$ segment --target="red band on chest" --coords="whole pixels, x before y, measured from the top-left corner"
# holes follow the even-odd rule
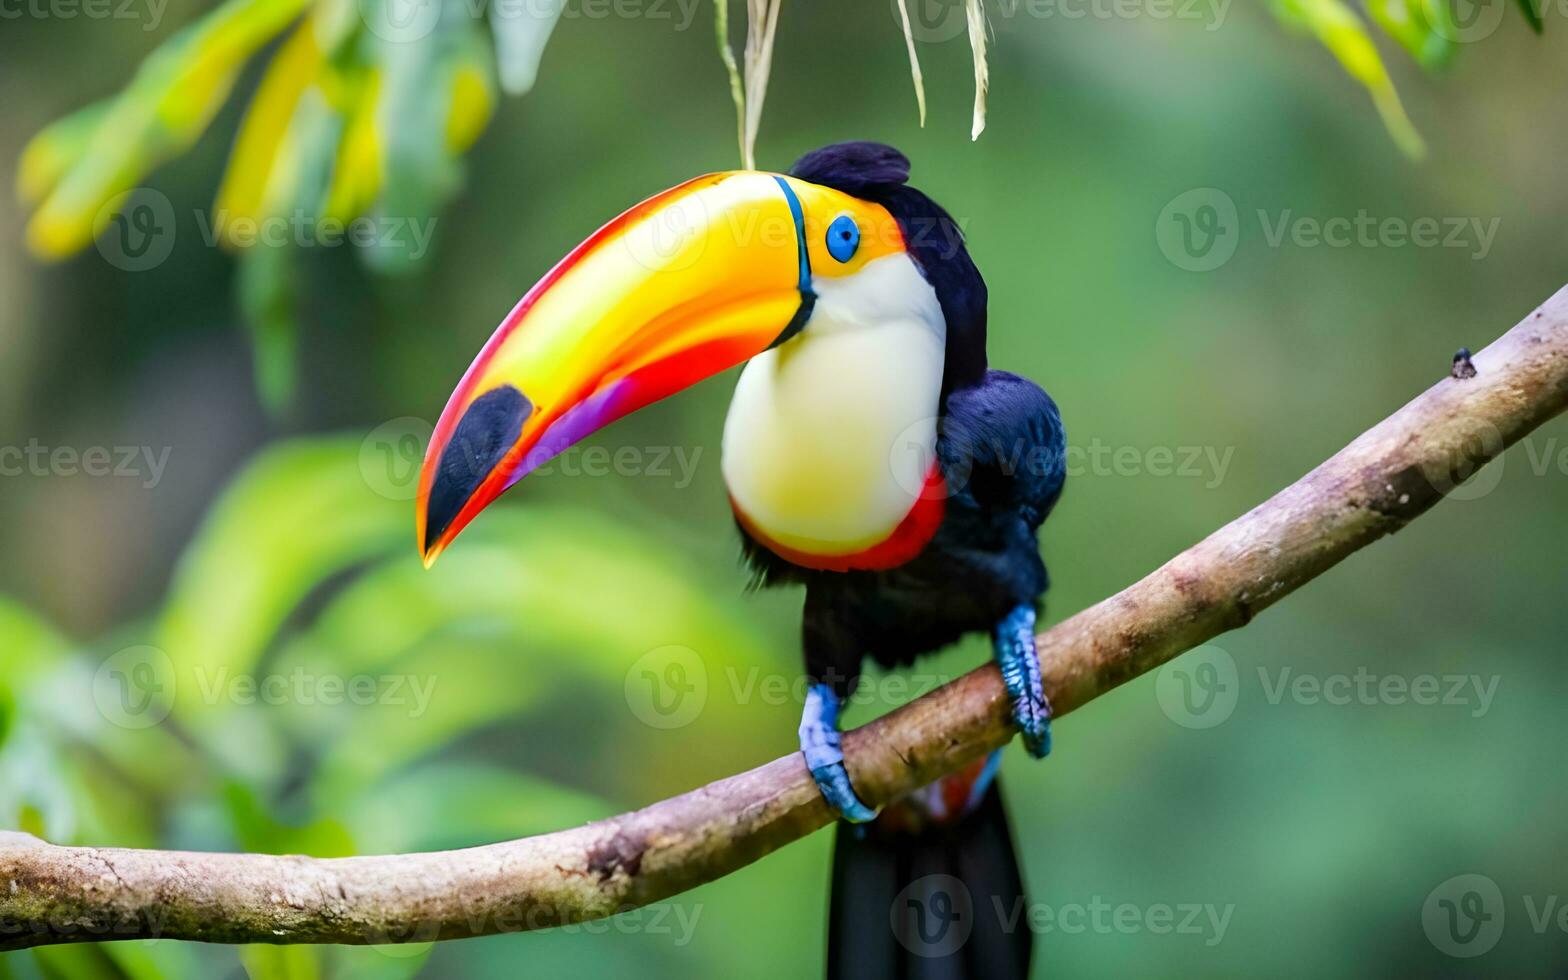
[[[886,539],[866,549],[848,554],[822,555],[796,549],[774,541],[751,521],[731,496],[731,505],[738,521],[749,536],[780,558],[801,567],[825,571],[883,570],[900,566],[915,558],[936,534],[944,516],[947,488],[938,466],[933,464],[920,494],[909,512]]]

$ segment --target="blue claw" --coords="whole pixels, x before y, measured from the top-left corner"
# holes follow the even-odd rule
[[[868,822],[876,818],[876,812],[864,804],[854,791],[843,763],[840,733],[837,724],[840,701],[829,684],[817,684],[808,689],[799,733],[800,746],[807,765],[825,800],[843,819],[852,823]]]
[[[1034,638],[1035,612],[1031,606],[1021,605],[1012,610],[997,627],[995,635],[995,652],[1005,685],[1013,704],[1013,712],[1027,751],[1036,758],[1042,758],[1049,754],[1051,747],[1051,708],[1043,692],[1039,660]]]

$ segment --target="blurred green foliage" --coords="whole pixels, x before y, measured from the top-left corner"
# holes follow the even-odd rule
[[[341,235],[343,226],[370,213],[410,222],[432,219],[460,187],[459,158],[481,133],[493,112],[497,86],[514,95],[530,90],[565,0],[501,0],[487,5],[469,0],[228,0],[155,50],[122,93],[59,118],[32,139],[20,157],[17,184],[22,200],[37,208],[28,225],[28,243],[40,258],[62,259],[81,251],[122,213],[129,193],[155,168],[191,148],[227,99],[246,62],[284,31],[245,114],[211,213],[218,240],[245,253],[238,293],[252,335],[257,383],[263,399],[276,412],[287,408],[295,389],[295,277],[284,245],[256,237],[255,223],[298,216],[317,238]],[[1394,141],[1413,159],[1426,153],[1363,19],[1345,0],[1271,0],[1280,21],[1314,35],[1368,92]],[[1366,15],[1424,68],[1443,67],[1476,29],[1456,22],[1446,0],[1367,0]],[[728,0],[714,0],[720,52],[740,121],[742,158],[751,161],[770,66],[776,8],[752,5],[749,10],[744,87],[728,42]],[[429,251],[419,235],[376,236],[357,251],[383,274],[408,271]],[[984,127],[987,82],[983,0],[966,0],[975,61],[974,139]],[[899,8],[923,126],[926,100],[908,8]],[[1524,15],[1538,32],[1544,24],[1533,0],[1518,0]],[[1019,0],[1001,7],[1016,12]]]
[[[428,576],[410,548],[407,506],[375,492],[362,474],[361,439],[296,440],[265,452],[222,495],[181,561],[168,596],[155,614],[92,642],[71,641],[13,602],[0,606],[0,701],[5,707],[0,754],[0,826],[21,828],[53,841],[232,849],[325,856],[460,847],[569,826],[612,814],[629,802],[570,785],[574,754],[637,743],[641,721],[626,707],[625,678],[656,637],[678,637],[705,650],[706,669],[731,672],[772,660],[763,638],[727,602],[715,599],[639,531],[575,509],[505,513]],[[400,977],[416,968],[430,944],[416,950],[246,949],[241,960],[252,978],[319,976]],[[90,977],[145,976],[144,961],[162,975],[196,975],[217,956],[168,943],[118,944],[92,949],[47,949],[11,959],[35,958],[40,969]],[[572,717],[600,719],[553,759],[507,767],[470,750],[471,742],[515,730],[519,721],[565,708]],[[618,614],[607,606],[616,597],[635,597],[637,616]],[[321,533],[279,533],[288,528],[319,528]],[[720,710],[714,724],[739,724]]]
[[[498,85],[515,95],[531,88],[545,41],[561,13],[561,0],[509,4],[510,15],[493,18],[495,33],[460,0],[229,0],[155,50],[122,93],[55,121],[30,141],[19,163],[18,186],[22,199],[37,207],[28,227],[28,243],[39,257],[61,259],[84,249],[121,212],[126,195],[157,167],[191,148],[221,108],[248,60],[282,33],[239,129],[211,215],[216,240],[245,254],[239,297],[255,336],[258,384],[274,409],[285,406],[293,390],[294,333],[291,256],[282,255],[285,245],[257,236],[259,223],[296,217],[317,239],[369,214],[412,219],[433,216],[460,186],[459,157],[481,133],[492,114]],[[405,237],[374,238],[358,251],[373,268],[384,273],[406,272],[426,251]]]

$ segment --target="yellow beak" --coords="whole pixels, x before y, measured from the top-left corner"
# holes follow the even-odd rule
[[[492,336],[454,391],[434,431],[421,474],[417,521],[421,551],[428,566],[477,513],[527,473],[597,429],[644,406],[744,361],[793,335],[808,320],[815,297],[811,288],[813,258],[822,263],[818,241],[827,220],[846,212],[896,238],[899,234],[883,208],[817,185],[775,174],[738,170],[699,177],[644,201],[607,224],[567,256],[525,295]],[[903,249],[900,241],[883,241],[867,253]]]

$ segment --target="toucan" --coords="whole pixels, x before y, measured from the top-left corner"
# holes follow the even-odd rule
[[[428,566],[489,503],[535,468],[604,425],[697,382],[742,363],[722,437],[722,470],[746,561],[760,586],[804,586],[802,641],[807,685],[799,738],[804,760],[827,802],[840,817],[829,919],[829,977],[1024,977],[1031,957],[1021,878],[995,774],[999,753],[877,812],[858,797],[843,763],[837,714],[860,677],[863,657],[894,668],[976,631],[990,634],[1025,748],[1039,758],[1050,749],[1050,707],[1042,690],[1033,626],[1048,581],[1036,534],[1062,494],[1066,441],[1058,408],[1041,386],[986,363],[987,289],[953,217],[909,183],[908,158],[883,143],[849,142],[810,151],[785,174],[740,170],[700,176],[649,198],[604,225],[551,269],[511,310],[463,376],[439,418],[425,457],[417,499],[418,542]]]

